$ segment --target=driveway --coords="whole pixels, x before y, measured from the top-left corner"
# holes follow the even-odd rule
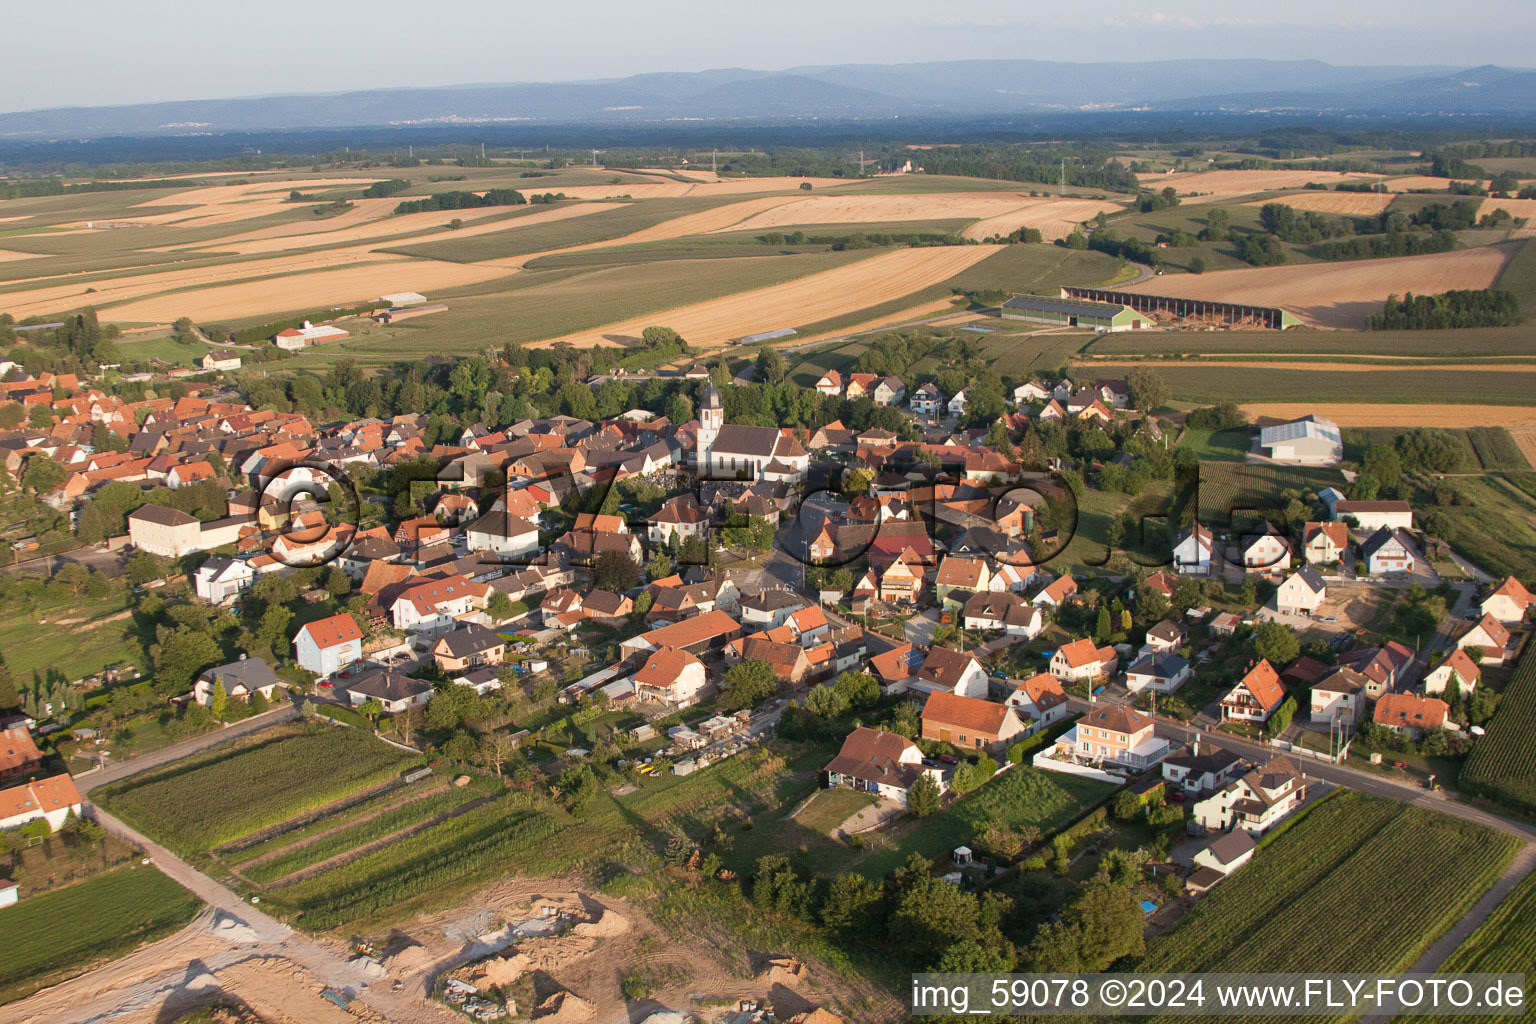
[[[931,644],[934,633],[939,624],[938,620],[939,612],[935,609],[930,608],[920,614],[907,619],[904,624],[904,629],[906,640],[920,646],[927,646]]]

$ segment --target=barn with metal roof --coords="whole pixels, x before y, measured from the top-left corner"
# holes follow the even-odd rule
[[[1020,294],[1003,303],[1000,312],[1003,319],[1025,320],[1067,326],[1088,328],[1111,332],[1155,327],[1154,321],[1125,305],[1070,298],[1062,298]]]

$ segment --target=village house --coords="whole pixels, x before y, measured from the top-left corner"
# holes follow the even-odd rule
[[[1193,806],[1190,831],[1198,835],[1208,831],[1228,831],[1240,829],[1257,839],[1302,805],[1305,799],[1306,777],[1287,757],[1280,756],[1234,781]]]
[[[434,690],[433,685],[428,681],[381,670],[374,670],[366,673],[345,685],[350,705],[356,709],[370,700],[377,700],[386,714],[401,714],[414,707],[424,706],[431,700]]]
[[[922,753],[913,741],[892,733],[861,726],[855,729],[844,741],[837,756],[825,767],[827,788],[851,788],[892,800],[906,808],[911,787],[926,774],[943,790],[942,772],[924,765]]]
[[[1050,583],[1033,597],[1032,602],[1035,606],[1045,608],[1057,608],[1065,603],[1078,592],[1078,585],[1071,575],[1065,574]]]
[[[929,697],[922,710],[922,736],[924,740],[949,743],[962,750],[981,750],[996,754],[1026,733],[1014,707],[977,698],[961,696],[952,693],[936,692]]]
[[[27,725],[24,721],[7,723],[0,731],[0,779],[34,773],[42,766],[43,756],[32,737]]]
[[[1343,454],[1342,434],[1337,424],[1330,420],[1315,416],[1308,416],[1298,420],[1261,428],[1258,443],[1259,449],[1273,461],[1301,465],[1334,465],[1341,461]]]
[[[654,544],[669,544],[675,537],[678,544],[691,537],[704,537],[708,531],[710,519],[708,511],[699,505],[697,498],[690,494],[667,501],[648,520],[647,538]]]
[[[619,648],[620,660],[638,658],[656,650],[671,646],[698,657],[721,651],[729,641],[743,634],[741,624],[724,611],[716,609],[656,628],[620,642]]]
[[[1462,648],[1456,648],[1442,661],[1424,675],[1422,683],[1425,694],[1439,694],[1452,687],[1460,694],[1465,695],[1473,692],[1481,677],[1481,669]]]
[[[1308,615],[1316,612],[1326,599],[1326,585],[1312,564],[1304,564],[1280,583],[1275,592],[1275,602],[1277,610],[1282,613]]]
[[[1406,537],[1398,530],[1382,526],[1363,542],[1360,547],[1361,563],[1370,575],[1412,572],[1415,566],[1413,551]]]
[[[305,625],[299,629],[294,639],[295,659],[299,666],[322,678],[328,677],[362,659],[362,634],[351,614],[341,613]]]
[[[1063,682],[1094,681],[1105,679],[1114,672],[1118,662],[1118,657],[1112,646],[1098,647],[1088,637],[1060,646],[1053,655],[1050,664],[1050,672]]]
[[[915,416],[931,418],[937,416],[945,403],[945,398],[933,382],[927,382],[917,388],[912,394],[909,405],[911,411]]]
[[[1253,857],[1257,844],[1252,835],[1244,829],[1239,829],[1218,838],[1194,854],[1191,862],[1196,869],[1190,877],[1206,872],[1225,877],[1247,864]]]
[[[1069,712],[1067,695],[1056,677],[1048,673],[1039,673],[1029,678],[1014,682],[1005,702],[1027,717],[1032,723],[1031,732],[1046,728],[1066,718]]]
[[[215,605],[232,600],[251,586],[256,575],[247,561],[219,556],[211,556],[194,572],[194,589],[198,597]]]
[[[933,582],[936,597],[942,601],[949,593],[956,590],[977,593],[992,590],[993,576],[984,559],[959,557],[950,555],[944,557],[940,563]]]
[[[1315,682],[1310,689],[1310,722],[1315,727],[1323,726],[1329,728],[1342,727],[1347,734],[1354,732],[1363,715],[1367,700],[1368,679],[1358,671],[1345,667],[1337,667]]]
[[[479,667],[500,665],[504,659],[506,648],[506,641],[496,633],[480,625],[471,623],[453,630],[440,637],[433,646],[432,652],[436,665],[444,674],[457,673]]]
[[[1460,649],[1470,651],[1476,647],[1480,656],[1477,660],[1481,663],[1503,664],[1512,653],[1509,648],[1512,633],[1492,616],[1485,613],[1480,619],[1459,635],[1455,645]]]
[[[945,692],[967,697],[984,698],[988,694],[989,679],[986,670],[973,652],[958,652],[935,646],[930,649],[918,668],[915,677],[908,685],[908,692],[922,694],[925,698],[933,694]]]
[[[707,683],[706,667],[693,655],[673,647],[667,647],[651,652],[642,667],[631,676],[637,697],[642,700],[656,700],[674,706],[688,706],[696,702],[697,696]]]
[[[1040,608],[1028,604],[1017,594],[1005,591],[975,593],[964,603],[962,615],[964,629],[984,631],[1000,631],[1006,635],[1032,639],[1040,633],[1044,625],[1044,617]]]
[[[1333,564],[1341,561],[1350,544],[1350,537],[1347,524],[1340,522],[1327,522],[1314,521],[1305,523],[1302,536],[1302,553],[1306,561],[1315,564]]]
[[[1259,533],[1245,535],[1240,543],[1241,563],[1245,570],[1253,572],[1282,572],[1290,568],[1292,554],[1289,539],[1271,530]]]
[[[823,374],[813,387],[821,394],[831,396],[838,396],[842,394],[844,386],[844,382],[840,373],[834,369]]]
[[[1393,692],[1382,695],[1377,701],[1373,710],[1373,720],[1378,728],[1399,732],[1413,740],[1418,740],[1428,732],[1438,729],[1456,730],[1458,726],[1448,718],[1449,706],[1445,701],[1432,697],[1423,697],[1409,693]]]
[[[460,574],[433,578],[413,586],[398,595],[389,607],[394,628],[416,633],[436,634],[452,629],[455,623],[485,605],[489,590],[487,584],[471,582]]]
[[[1262,659],[1256,664],[1251,666],[1245,675],[1221,700],[1222,719],[1261,723],[1266,722],[1285,699],[1285,691],[1278,675],[1268,661]]]
[[[1157,623],[1146,631],[1143,643],[1137,653],[1138,658],[1149,654],[1175,652],[1187,642],[1187,632],[1181,624],[1171,619],[1166,619]]]
[[[1173,693],[1192,677],[1192,669],[1188,661],[1176,654],[1164,652],[1147,654],[1132,663],[1126,670],[1126,688],[1133,693],[1148,691],[1163,694]]]
[[[1399,675],[1413,660],[1414,655],[1411,649],[1395,641],[1390,641],[1385,645],[1353,648],[1338,655],[1337,664],[1357,670],[1366,680],[1366,697],[1372,701],[1396,686]]]
[[[281,682],[265,659],[259,657],[253,658],[243,656],[233,663],[207,669],[198,675],[194,682],[192,694],[195,702],[206,707],[212,704],[215,687],[222,685],[227,697],[247,702],[252,694],[260,693],[263,698],[270,701]]]
[[[1178,534],[1175,540],[1173,550],[1173,562],[1176,573],[1186,575],[1206,575],[1210,573],[1214,556],[1215,539],[1211,531],[1197,523],[1193,523]]]
[[[1198,795],[1213,792],[1225,786],[1246,767],[1240,756],[1216,745],[1203,742],[1197,733],[1188,750],[1168,756],[1162,763],[1163,779],[1190,795]]]
[[[504,509],[494,509],[473,521],[466,529],[465,538],[467,549],[472,552],[487,552],[497,556],[497,561],[518,562],[532,559],[539,551],[539,535],[536,521],[515,516]]]
[[[1529,608],[1536,600],[1518,579],[1513,576],[1508,576],[1478,605],[1480,611],[1507,626],[1519,625],[1524,619]]]
[[[1169,742],[1155,737],[1153,717],[1130,708],[1116,705],[1101,705],[1090,710],[1057,742],[1072,745],[1077,756],[1095,763],[1101,762],[1138,770],[1150,768],[1169,753]]]
[[[16,785],[0,791],[0,830],[19,828],[37,820],[46,820],[51,831],[57,832],[72,816],[79,817],[84,802],[68,773],[57,775]]]

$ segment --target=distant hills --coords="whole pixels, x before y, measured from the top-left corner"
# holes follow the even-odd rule
[[[0,140],[26,141],[429,125],[633,125],[688,121],[718,122],[970,118],[1139,111],[1181,113],[1418,116],[1483,114],[1507,119],[1536,118],[1536,71],[1496,67],[1336,66],[1317,61],[1216,59],[1187,61],[1074,63],[1031,60],[972,60],[889,65],[839,65],[770,71],[728,69],[691,73],[655,73],[608,80],[369,90],[325,95],[290,95],[0,113]]]

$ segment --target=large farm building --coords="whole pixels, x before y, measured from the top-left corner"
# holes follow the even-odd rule
[[[1066,298],[1125,307],[1144,315],[1161,326],[1191,328],[1285,329],[1304,325],[1303,321],[1288,311],[1280,308],[1201,299],[1192,299],[1125,291],[1075,287],[1062,287],[1061,294]]]
[[[1111,332],[1155,327],[1153,320],[1124,305],[1066,297],[1056,298],[1022,294],[1008,300],[1001,306],[1001,316],[1005,319],[1027,320],[1064,326],[1092,328],[1100,331]]]

